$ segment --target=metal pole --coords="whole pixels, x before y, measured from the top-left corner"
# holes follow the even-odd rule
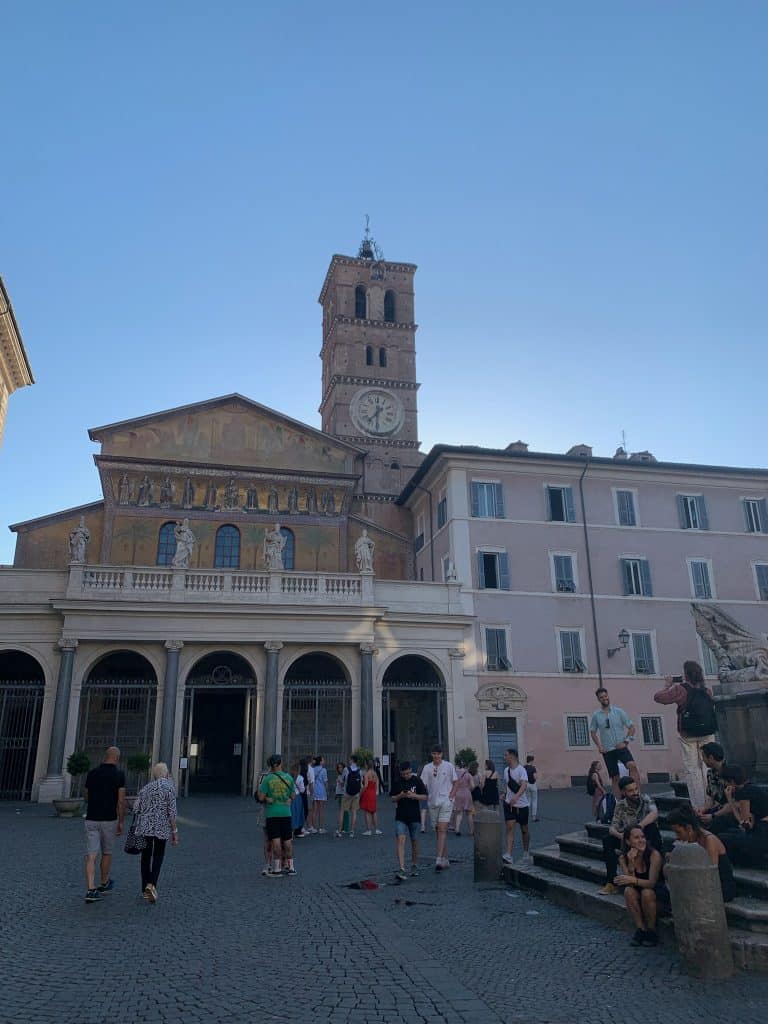
[[[594,641],[595,646],[599,686],[603,686],[602,666],[598,632],[594,589],[590,548],[583,488],[583,481],[590,464],[591,456],[586,456],[584,468],[579,479],[579,487],[582,515],[582,521],[585,545],[588,576]]]

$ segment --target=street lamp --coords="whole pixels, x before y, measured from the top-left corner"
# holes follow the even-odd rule
[[[618,646],[607,649],[607,654],[609,658],[614,656],[619,650],[626,648],[629,642],[630,636],[629,632],[624,627],[619,633],[617,638],[619,642]]]

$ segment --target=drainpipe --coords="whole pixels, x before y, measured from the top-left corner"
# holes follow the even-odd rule
[[[431,491],[418,484],[413,484],[414,487],[427,494],[429,503],[429,545],[430,551],[431,579],[433,583],[435,580],[435,570],[433,540],[433,501]]]
[[[590,546],[587,525],[583,486],[584,478],[590,465],[591,458],[588,454],[585,458],[585,465],[579,479],[579,490],[582,514],[582,521],[586,554],[593,632],[593,638],[595,646],[599,687],[603,686],[602,666],[597,621]]]

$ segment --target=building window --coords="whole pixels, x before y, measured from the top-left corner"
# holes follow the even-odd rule
[[[577,630],[558,630],[559,640],[560,666],[562,672],[573,673],[586,673],[586,667],[582,657],[581,633]]]
[[[504,507],[502,485],[499,483],[472,481],[471,486],[471,515],[475,517],[496,518],[504,519]]]
[[[552,564],[555,590],[559,593],[576,593],[576,578],[575,580],[573,557],[569,554],[552,554]]]
[[[567,742],[568,747],[583,747],[585,748],[590,746],[589,728],[589,721],[587,716],[581,715],[574,715],[572,716],[566,716]]]
[[[695,598],[702,600],[710,600],[713,596],[711,581],[710,565],[708,561],[700,560],[688,560],[691,583],[692,593]]]
[[[510,590],[508,560],[507,552],[491,552],[477,551],[478,585],[479,589]]]
[[[622,579],[625,596],[643,596],[648,597],[652,596],[652,589],[649,564],[646,559],[632,558],[620,558]]]
[[[387,366],[387,353],[386,348],[382,347],[379,350],[379,367],[386,368]]]
[[[550,521],[565,522],[575,522],[576,518],[572,487],[555,487],[549,486],[546,488],[547,494],[548,517]]]
[[[286,542],[282,550],[283,566],[285,570],[293,570],[295,566],[295,539],[293,531],[285,527],[281,527],[280,532]]]
[[[633,491],[629,490],[615,490],[616,502],[617,521],[619,526],[633,527],[637,525],[637,520],[635,508],[635,496]]]
[[[506,632],[505,628],[485,628],[486,666],[486,671],[507,671],[512,667],[507,654]]]
[[[176,540],[174,531],[176,526],[175,522],[169,522],[160,527],[158,539],[158,544],[156,564],[160,566],[163,565],[171,565],[176,552]]]
[[[678,507],[681,529],[709,530],[706,506],[703,496],[677,495]]]
[[[643,716],[641,718],[641,723],[643,742],[644,746],[664,746],[663,720],[660,716]]]
[[[374,362],[373,347],[370,345],[366,345],[366,366],[372,366]]]
[[[446,525],[447,521],[447,498],[444,494],[438,501],[437,506],[437,527],[438,529]]]
[[[759,598],[761,601],[768,601],[768,564],[755,564],[755,573]]]
[[[651,633],[646,632],[631,632],[633,659],[633,670],[635,674],[655,675],[655,663]]]
[[[360,319],[366,319],[367,301],[366,290],[361,284],[355,288],[355,318]]]
[[[392,323],[395,322],[395,293],[391,290],[386,290],[384,298],[384,321]]]
[[[215,545],[214,564],[215,568],[238,568],[240,557],[240,531],[233,525],[224,525],[217,530]]]
[[[425,540],[424,533],[422,530],[414,539],[414,549],[417,554],[424,546]]]
[[[768,501],[764,498],[759,499],[745,498],[743,504],[747,532],[754,533],[763,533],[768,532]]]
[[[718,677],[718,666],[713,652],[704,642],[699,636],[699,644],[701,652],[701,663],[705,675]]]

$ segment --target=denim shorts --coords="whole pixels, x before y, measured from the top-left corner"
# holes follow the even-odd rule
[[[396,819],[395,822],[395,832],[396,836],[406,836],[410,835],[411,840],[415,840],[419,833],[420,825],[420,821],[412,822],[403,822]]]

